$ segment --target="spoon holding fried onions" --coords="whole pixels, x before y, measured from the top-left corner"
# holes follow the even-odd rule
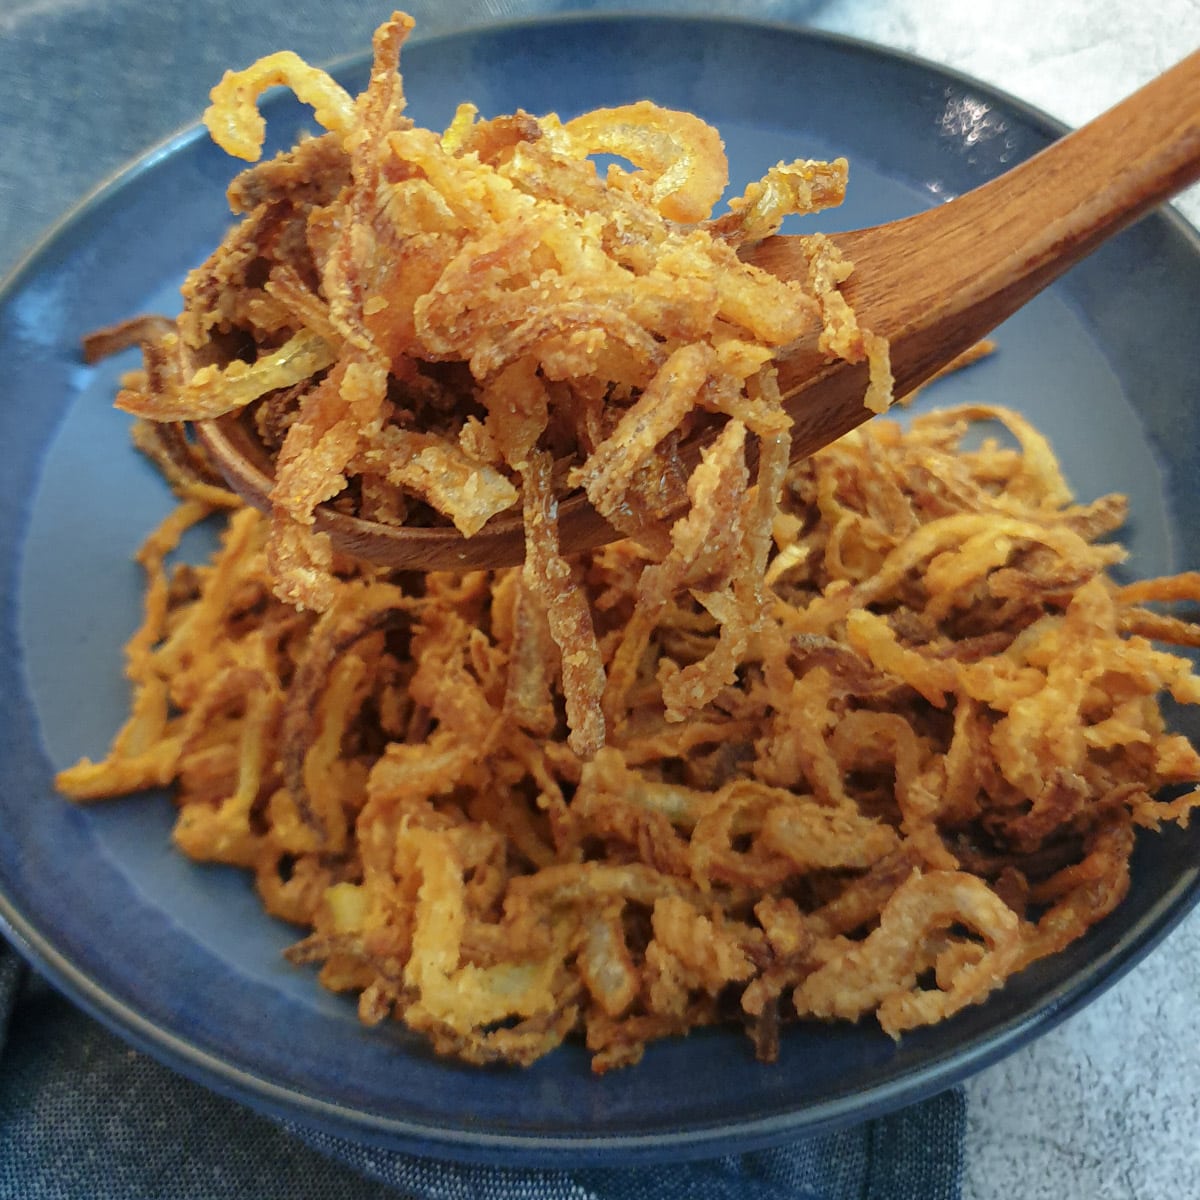
[[[277,535],[299,547],[314,532],[338,550],[385,567],[431,570],[508,566],[527,557],[529,512],[542,512],[564,556],[628,534],[665,540],[670,521],[687,509],[687,479],[728,422],[744,425],[748,474],[764,441],[785,436],[793,459],[811,454],[925,382],[1107,238],[1200,176],[1200,51],[1107,112],[991,182],[947,204],[883,226],[829,236],[776,236],[782,216],[840,202],[846,162],[779,164],[717,218],[705,219],[727,181],[720,136],[696,117],[641,102],[564,121],[521,113],[485,121],[467,104],[441,136],[407,121],[397,59],[412,20],[399,13],[377,32],[371,83],[357,99],[291,54],[275,55],[219,83],[206,121],[230,153],[256,158],[264,133],[256,97],[268,85],[287,82],[329,132],[235,179],[230,198],[246,220],[187,285],[178,332],[147,348],[147,381],[120,394],[118,406],[157,421],[190,420],[228,484],[252,505],[274,513]],[[591,160],[616,154],[634,169],[615,163],[601,180]]]

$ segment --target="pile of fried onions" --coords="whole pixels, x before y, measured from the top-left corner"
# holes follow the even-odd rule
[[[302,610],[275,595],[268,520],[177,466],[171,474],[184,500],[141,551],[148,580],[145,621],[127,649],[134,708],[105,761],[65,770],[58,782],[77,801],[171,785],[180,807],[173,840],[190,857],[248,868],[269,911],[308,930],[289,954],[333,989],[356,993],[364,1022],[396,1017],[441,1051],[472,1062],[531,1062],[574,1034],[586,1040],[596,1072],[637,1061],[648,1041],[716,1023],[742,1024],[762,1060],[775,1058],[784,1022],[874,1017],[892,1035],[950,1017],[1035,960],[1058,951],[1112,911],[1126,893],[1135,828],[1185,820],[1199,801],[1200,755],[1165,724],[1159,696],[1200,703],[1200,683],[1186,655],[1161,647],[1200,645],[1200,629],[1153,604],[1200,599],[1197,573],[1117,587],[1108,573],[1123,552],[1108,536],[1126,516],[1122,497],[1075,503],[1046,441],[1015,412],[978,408],[914,417],[908,430],[882,418],[789,470],[765,529],[747,503],[739,433],[725,433],[691,482],[692,510],[671,532],[676,554],[660,561],[628,539],[579,560],[605,671],[605,745],[586,758],[569,746],[563,675],[545,612],[523,571],[398,577],[347,569],[326,611]],[[220,548],[206,566],[167,565],[182,533],[218,506],[230,508]],[[764,579],[753,622],[737,619],[739,581]]]
[[[870,362],[869,406],[886,409],[891,385],[886,343],[859,327],[837,288],[851,269],[828,238],[808,236],[809,279],[785,282],[742,261],[738,250],[774,232],[786,216],[840,204],[846,184],[846,161],[779,163],[713,218],[729,169],[720,136],[699,118],[642,101],[569,119],[520,113],[486,119],[464,104],[443,134],[415,126],[406,115],[398,55],[412,20],[398,13],[376,32],[370,84],[353,100],[332,78],[285,51],[223,78],[205,118],[214,139],[232,154],[258,159],[266,130],[255,102],[263,89],[283,82],[311,107],[324,133],[240,174],[228,191],[238,221],[208,261],[188,276],[179,321],[136,331],[144,341],[145,370],[127,380],[117,405],[142,418],[168,423],[242,414],[274,462],[268,553],[278,595],[319,613],[336,607],[341,568],[326,535],[312,532],[318,504],[396,525],[452,524],[466,537],[504,513],[523,518],[528,590],[540,597],[562,658],[573,746],[589,758],[604,744],[602,653],[575,567],[560,554],[555,497],[578,488],[621,535],[636,538],[658,564],[658,589],[690,568],[673,519],[711,485],[763,491],[748,554],[759,581],[729,590],[716,579],[711,611],[720,623],[747,626],[761,600],[765,520],[779,493],[790,425],[777,388],[774,358],[803,336],[845,360]],[[698,474],[680,446],[699,424],[723,424],[728,434]],[[731,632],[719,652],[732,663],[741,635]],[[602,177],[596,167],[600,155],[615,159]]]

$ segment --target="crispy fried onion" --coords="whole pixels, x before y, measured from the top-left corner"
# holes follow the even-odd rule
[[[1045,441],[1015,412],[974,407],[897,424],[876,422],[796,467],[766,442],[752,478],[740,453],[746,426],[731,420],[688,483],[692,504],[660,558],[629,539],[567,564],[553,536],[550,457],[525,438],[516,413],[505,437],[519,455],[530,548],[523,570],[385,580],[343,564],[334,603],[319,617],[274,595],[266,517],[236,510],[210,563],[168,567],[179,537],[211,508],[193,493],[145,546],[146,617],[127,654],[134,705],[107,758],[62,772],[59,787],[80,802],[170,784],[180,809],[173,837],[186,854],[251,869],[267,909],[306,930],[289,957],[318,964],[324,985],[356,995],[363,1021],[402,1020],[440,1051],[473,1062],[530,1063],[574,1034],[586,1041],[598,1072],[637,1061],[647,1041],[731,1019],[744,1025],[760,1058],[776,1056],[784,1022],[874,1019],[894,1037],[981,1001],[1015,972],[1077,939],[1126,895],[1135,828],[1185,820],[1200,801],[1200,755],[1167,726],[1159,697],[1194,706],[1200,690],[1190,659],[1161,642],[1197,645],[1198,626],[1149,606],[1200,600],[1197,573],[1117,587],[1106,573],[1122,551],[1103,538],[1124,515],[1119,498],[1075,502]],[[607,455],[599,456],[593,482],[608,488]],[[656,418],[633,407],[628,418],[641,431]]]
[[[312,526],[320,504],[398,525],[451,525],[468,538],[504,512],[538,522],[527,534],[527,588],[539,593],[564,670],[576,746],[596,748],[603,740],[595,699],[606,687],[578,576],[558,556],[554,492],[581,487],[604,518],[679,575],[670,519],[707,486],[679,445],[700,423],[737,426],[735,461],[722,464],[729,483],[755,459],[785,460],[788,422],[775,381],[775,355],[805,334],[831,354],[875,361],[869,403],[884,408],[890,396],[884,344],[860,329],[836,289],[849,270],[826,239],[813,238],[811,280],[786,283],[742,261],[738,250],[775,232],[786,216],[839,204],[846,188],[846,161],[780,163],[712,218],[729,176],[720,134],[698,117],[643,101],[563,119],[520,112],[486,119],[464,104],[443,134],[415,126],[405,114],[398,56],[413,21],[399,12],[376,32],[369,86],[354,100],[331,78],[285,52],[224,76],[204,117],[213,137],[228,153],[257,161],[266,133],[257,98],[270,85],[290,86],[326,132],[244,172],[228,190],[239,219],[210,258],[187,277],[178,322],[144,330],[146,369],[119,394],[118,406],[144,419],[178,423],[237,414],[260,436],[275,468],[269,556],[279,596],[320,612],[336,604],[338,558]],[[725,626],[762,592],[761,580],[713,579],[706,587],[709,611]],[[710,694],[684,673],[674,711],[683,712]],[[767,503],[755,509],[756,545],[765,545],[771,514]],[[730,636],[719,651],[729,676],[741,642]],[[765,557],[756,551],[736,571],[762,570]]]

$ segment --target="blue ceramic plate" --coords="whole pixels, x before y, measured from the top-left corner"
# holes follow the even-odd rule
[[[362,1029],[353,1006],[280,958],[294,932],[264,916],[241,872],[191,865],[169,847],[172,806],[161,794],[77,809],[54,795],[51,772],[83,755],[101,755],[127,708],[119,648],[139,618],[140,578],[130,555],[171,501],[159,479],[128,446],[126,420],[110,407],[116,379],[130,359],[86,368],[77,355],[82,333],[142,310],[175,310],[181,275],[217,242],[226,220],[222,189],[236,167],[194,129],[152,153],[74,212],[21,267],[0,296],[0,354],[8,391],[0,410],[0,598],[0,915],[13,938],[65,991],[135,1044],[212,1087],[294,1120],[366,1141],[451,1157],[520,1163],[623,1163],[748,1149],[879,1113],[945,1087],[1040,1033],[1113,980],[1160,938],[1196,897],[1200,828],[1142,839],[1131,894],[1118,913],[1062,955],[1023,974],[984,1006],[894,1044],[875,1028],[798,1027],[786,1033],[778,1065],[758,1066],[739,1032],[713,1030],[651,1048],[640,1066],[595,1080],[579,1047],[569,1047],[527,1070],[475,1070],[439,1060],[401,1028]],[[644,97],[696,111],[722,128],[738,184],[784,157],[847,154],[852,164],[850,201],[824,227],[856,227],[904,215],[968,189],[1048,143],[1059,131],[1038,113],[959,76],[851,41],[738,22],[618,17],[539,21],[430,40],[406,48],[404,67],[413,116],[438,127],[466,97],[491,114],[519,107],[563,114]],[[1195,234],[1172,215],[1156,215],[1121,237],[1002,328],[996,358],[941,385],[927,402],[1000,401],[1028,411],[1052,437],[1082,497],[1118,488],[1132,497],[1131,574],[1200,566],[1200,526],[1190,492],[1198,462],[1200,254]],[[274,145],[290,143],[310,118],[289,96],[267,103]],[[365,81],[364,61],[339,72],[356,91]]]

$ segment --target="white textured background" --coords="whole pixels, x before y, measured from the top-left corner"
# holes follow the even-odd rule
[[[1200,913],[1193,915],[1135,971],[1080,1015],[967,1084],[970,1123],[965,1192],[968,1200],[1187,1200],[1200,1197],[1200,1043],[1194,1016],[1200,994]],[[318,62],[361,49],[387,6],[355,0],[0,0],[0,78],[27,103],[28,124],[0,128],[0,270],[13,263],[50,221],[122,162],[197,114],[203,99],[161,85],[176,67],[189,76],[200,62],[251,58],[285,45]],[[956,3],[921,0],[732,0],[668,0],[655,4],[521,0],[412,0],[407,6],[426,33],[493,18],[576,8],[738,13],[750,18],[793,21],[870,39],[966,71],[1073,124],[1081,123],[1200,45],[1200,1],[1189,0],[984,0]],[[93,51],[110,71],[114,86],[84,92],[67,62],[50,71],[57,34],[66,22],[91,29]],[[81,136],[92,152],[67,164],[51,159],[53,138]],[[173,61],[144,70],[139,47],[172,44]],[[1186,216],[1200,224],[1200,190],[1194,189],[1178,202]]]

